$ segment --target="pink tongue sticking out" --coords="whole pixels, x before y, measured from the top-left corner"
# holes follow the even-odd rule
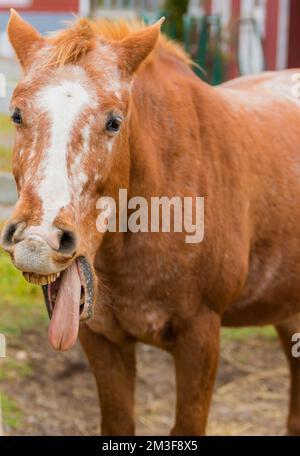
[[[48,340],[53,349],[59,351],[66,351],[72,348],[78,337],[80,313],[81,282],[76,262],[72,262],[74,263],[63,273],[50,324],[48,334]]]

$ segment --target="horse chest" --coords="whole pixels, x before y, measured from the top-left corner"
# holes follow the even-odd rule
[[[171,294],[172,293],[163,277],[152,277],[150,280],[147,274],[138,276],[140,277],[128,277],[128,281],[124,281],[122,286],[118,290],[118,297],[116,305],[115,315],[119,323],[124,330],[132,336],[140,340],[155,344],[160,344],[163,338],[164,339],[172,318],[172,310],[170,302],[173,301]]]
[[[109,305],[98,302],[95,310],[93,319],[88,323],[89,327],[94,331],[102,334],[112,341],[117,343],[128,336],[150,344],[164,347],[166,343],[170,342],[171,336],[170,332],[172,315],[165,302],[152,301],[145,299],[140,301],[133,296],[127,296],[119,297],[117,302],[112,305]]]
[[[89,325],[95,330],[116,341],[118,339],[127,335],[150,344],[163,346],[170,338],[170,330],[175,301],[174,290],[170,285],[171,274],[166,267],[164,271],[159,271],[151,265],[144,264],[144,268],[140,268],[139,263],[132,262],[130,268],[125,266],[111,274],[105,274],[105,282],[106,286],[102,296],[99,300],[93,321]],[[100,275],[103,279],[103,271]]]

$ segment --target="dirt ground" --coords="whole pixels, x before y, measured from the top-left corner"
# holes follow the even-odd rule
[[[94,435],[100,433],[99,426],[98,409],[94,381],[79,345],[68,354],[54,354],[48,346],[46,335],[42,335],[38,332],[27,332],[22,339],[22,345],[10,348],[9,357],[28,362],[31,367],[31,374],[26,377],[18,377],[11,381],[1,382],[1,389],[16,402],[23,416],[19,429],[6,429],[8,434],[19,435]],[[208,435],[284,435],[288,395],[288,373],[285,361],[277,341],[256,336],[244,341],[225,341],[223,348],[208,430]],[[172,360],[167,354],[146,346],[140,346],[138,355],[137,410],[137,434],[142,435],[167,435],[172,426],[174,413],[174,380]]]

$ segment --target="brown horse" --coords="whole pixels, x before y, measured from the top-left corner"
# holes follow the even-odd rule
[[[276,325],[291,368],[291,399],[288,426],[289,433],[300,434],[300,360],[292,356],[292,335],[300,330],[300,151],[300,103],[298,99],[295,72],[270,73],[241,79],[218,88],[209,87],[194,75],[188,58],[180,48],[160,35],[160,23],[149,27],[102,21],[98,23],[81,20],[66,30],[45,38],[13,11],[8,28],[9,37],[24,71],[24,77],[14,92],[11,103],[12,119],[16,126],[13,169],[20,196],[12,219],[3,231],[2,243],[14,263],[31,282],[43,285],[50,316],[49,341],[56,350],[67,350],[75,343],[78,333],[96,378],[102,412],[102,432],[109,435],[134,433],[135,346],[138,341],[169,351],[174,357],[177,386],[177,409],[173,435],[204,435],[218,362],[220,326]],[[151,197],[205,197],[205,237],[202,243],[186,244],[184,233],[104,232],[97,229],[97,201],[104,196],[113,198],[120,207],[119,189],[128,189],[128,198],[139,196],[149,201]]]

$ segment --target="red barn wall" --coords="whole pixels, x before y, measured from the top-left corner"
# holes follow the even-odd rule
[[[79,10],[79,0],[31,0],[30,6],[26,7],[15,7],[20,12],[24,11],[29,12],[55,12],[59,13],[64,12],[71,12],[69,11],[78,12]],[[0,7],[0,11],[7,10],[14,2],[7,0],[7,2],[2,1]],[[4,3],[4,6],[1,5]]]
[[[290,26],[289,37],[289,53],[288,66],[291,68],[300,68],[300,0],[291,0]]]

